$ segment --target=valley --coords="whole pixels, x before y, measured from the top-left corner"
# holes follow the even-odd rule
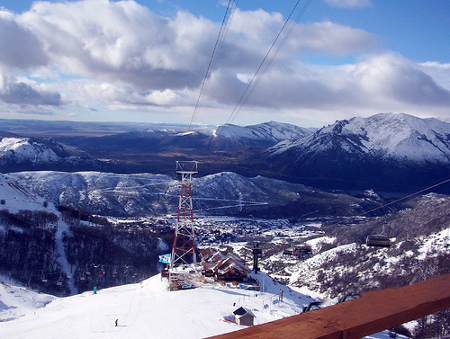
[[[367,291],[403,285],[450,273],[450,208],[448,166],[450,138],[449,124],[413,118],[409,116],[376,115],[373,119],[342,121],[319,130],[310,130],[273,122],[251,126],[202,127],[188,132],[185,126],[138,126],[106,124],[75,125],[73,130],[65,124],[37,128],[25,136],[26,123],[12,123],[6,128],[0,143],[0,208],[1,274],[23,286],[60,296],[78,294],[96,287],[101,290],[114,286],[144,281],[165,267],[157,261],[159,256],[170,252],[173,241],[180,187],[179,177],[175,174],[175,161],[196,159],[199,165],[199,175],[193,178],[192,189],[195,237],[198,250],[209,248],[237,253],[251,269],[252,263],[251,248],[257,244],[261,247],[260,269],[281,284],[331,304],[345,295],[359,295]],[[435,315],[427,330],[435,334],[449,321],[448,312]],[[367,245],[366,240],[371,235],[381,235],[388,239],[390,246],[380,248]],[[388,121],[398,139],[384,142],[379,130],[386,130]],[[419,321],[401,329],[401,333],[419,337]],[[291,255],[298,246],[308,247],[308,255]]]

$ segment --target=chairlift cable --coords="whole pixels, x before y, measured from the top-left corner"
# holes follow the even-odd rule
[[[265,74],[268,69],[271,65],[278,54],[295,28],[295,24],[297,24],[309,6],[312,0],[308,0],[297,17],[294,23],[291,24],[287,33],[273,54],[271,58],[266,64],[259,77],[256,79],[254,84],[238,109],[236,113],[229,123],[232,123],[237,115],[245,104],[247,100],[253,92],[259,82]]]
[[[190,131],[194,120],[196,118],[200,104],[201,99],[209,83],[209,79],[211,74],[211,70],[214,64],[220,49],[222,45],[221,40],[224,33],[226,26],[232,21],[226,19],[232,17],[227,14],[231,11],[229,10],[234,7],[235,0],[229,0],[221,25],[211,56],[209,62],[204,78],[203,77],[201,88],[194,109],[189,126],[188,131]]]
[[[354,217],[360,217],[386,207],[407,199],[431,189],[444,184],[450,182],[450,178],[449,178],[432,185],[431,185],[419,190],[402,197],[395,200],[374,208],[359,214]],[[335,222],[337,223],[330,224],[329,226],[334,226],[339,224],[339,222]]]
[[[250,88],[260,72],[273,49],[274,49],[275,45],[281,36],[287,25],[290,19],[294,13],[301,0],[297,0],[294,6],[281,28],[269,49],[268,50],[265,55],[252,78],[247,85],[246,88],[237,103],[226,123],[227,124],[232,123],[239,112],[247,100],[251,92],[249,92]],[[300,14],[295,21],[298,22],[298,21],[306,10],[312,0],[309,0],[305,5]],[[269,66],[277,54],[279,52],[275,52],[269,62]],[[286,42],[286,39],[282,40]],[[279,51],[281,47],[277,50]],[[291,32],[292,30],[288,31]]]
[[[448,182],[450,182],[450,178],[449,178],[445,180],[427,187],[415,192],[409,194],[405,196],[395,200],[382,205],[382,206],[377,207],[363,213],[358,216],[361,216],[370,213],[374,211],[385,207],[399,202],[407,199],[413,196],[424,192],[435,187],[442,185]]]

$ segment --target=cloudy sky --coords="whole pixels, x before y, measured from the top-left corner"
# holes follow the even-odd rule
[[[124,121],[209,124],[217,125],[229,122],[241,125],[249,125],[272,120],[291,123],[306,127],[320,127],[336,120],[385,112],[404,112],[425,118],[435,117],[450,123],[450,0],[415,1],[405,0],[275,0],[159,0],[113,1],[103,0],[55,1],[5,0],[0,3],[0,118],[94,121]]]

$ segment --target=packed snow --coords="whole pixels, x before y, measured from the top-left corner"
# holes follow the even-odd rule
[[[254,325],[261,324],[297,314],[301,312],[303,304],[307,304],[313,300],[308,296],[294,291],[283,285],[277,283],[264,273],[260,272],[253,276],[259,279],[264,291],[251,291],[229,284],[222,286],[216,283],[207,283],[198,288],[169,292],[167,280],[158,275],[137,284],[132,284],[101,290],[95,294],[88,292],[70,297],[60,298],[38,293],[13,284],[4,282],[0,283],[0,337],[13,339],[26,338],[152,338],[203,338],[239,330],[247,327],[235,324],[233,312],[242,306],[249,310],[255,315]],[[367,338],[389,338],[388,333],[383,332]],[[279,300],[279,290],[283,289],[283,299]]]
[[[0,324],[0,338],[54,338],[64,336],[64,338],[109,338],[116,337],[139,338],[200,338],[238,330],[246,327],[233,323],[233,311],[242,306],[250,310],[256,316],[255,325],[300,313],[303,304],[309,303],[312,299],[277,283],[264,273],[259,272],[256,276],[264,287],[264,292],[242,289],[231,284],[223,286],[216,283],[205,283],[201,288],[169,292],[167,279],[157,275],[138,284],[132,284],[101,290],[96,294],[89,292],[65,298],[58,298],[33,292],[23,288],[4,283],[0,286],[1,301],[0,308],[1,320],[11,320]],[[278,301],[280,288],[284,291],[282,303]],[[118,318],[118,327],[114,325]]]

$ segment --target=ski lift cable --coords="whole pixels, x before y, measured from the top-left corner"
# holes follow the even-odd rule
[[[362,216],[377,210],[385,207],[399,202],[407,199],[415,195],[419,194],[436,187],[444,184],[448,182],[450,182],[450,178],[449,178],[445,180],[427,187],[415,192],[409,194],[405,196],[388,203],[384,204],[381,206],[374,208],[359,215],[360,216]]]
[[[217,47],[218,52],[214,54],[214,55],[211,66],[211,70],[213,69],[214,69],[217,63],[218,57],[222,48],[230,27],[238,2],[237,0],[234,0],[230,10],[230,13],[228,17],[227,22],[225,26],[223,34],[220,35],[220,40],[218,44],[218,49]],[[205,93],[208,87],[211,80],[211,72],[210,70],[210,73],[206,80],[204,93]],[[194,121],[197,118],[198,114],[198,109],[194,118],[193,116]]]
[[[294,6],[278,33],[272,44],[266,53],[264,57],[254,74],[252,78],[247,85],[246,88],[238,101],[238,102],[230,115],[226,123],[227,124],[231,123],[235,118],[241,108],[246,101],[248,97],[251,92],[249,92],[250,88],[260,72],[269,56],[274,48],[281,35],[285,29],[288,23],[298,6],[301,0],[297,0]],[[303,11],[302,9],[301,14],[297,17],[296,22],[297,22],[306,10],[312,0],[309,0],[305,5]],[[270,59],[273,60],[275,55]]]
[[[221,25],[211,56],[209,62],[204,78],[203,77],[201,88],[194,109],[189,126],[188,131],[190,131],[194,120],[198,113],[198,110],[200,106],[200,102],[203,95],[206,90],[208,83],[209,85],[209,80],[212,68],[214,64],[220,49],[222,45],[221,38],[226,27],[231,21],[226,19],[230,17],[228,13],[232,11],[230,10],[233,6],[236,0],[229,0]]]
[[[394,204],[405,200],[419,194],[436,187],[444,184],[450,182],[450,178],[449,178],[432,185],[431,185],[419,190],[402,197],[395,200],[374,208],[359,214],[354,217],[361,217],[368,214],[378,210]],[[334,226],[339,224],[339,222],[335,222],[337,223],[330,224],[329,226]]]
[[[272,64],[274,60],[286,42],[289,37],[292,33],[296,25],[299,21],[312,1],[313,0],[309,0],[304,6],[294,22],[290,26],[287,32],[270,59],[265,65],[259,77],[255,79],[254,85],[253,85],[244,99],[240,104],[236,111],[234,115],[227,123],[232,123],[242,108],[246,103],[248,99],[255,89],[260,81],[263,77]]]

